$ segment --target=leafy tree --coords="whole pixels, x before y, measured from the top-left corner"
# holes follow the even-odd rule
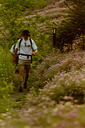
[[[62,52],[64,47],[65,46],[71,46],[71,50],[72,48],[73,41],[76,37],[80,37],[80,36],[85,34],[85,11],[84,13],[85,7],[85,1],[81,0],[82,1],[78,0],[71,0],[67,1],[66,5],[71,9],[69,10],[67,18],[63,21],[62,22],[59,26],[58,24],[57,31],[57,39],[56,37],[57,41],[57,46]],[[69,7],[69,2],[72,3],[72,8]],[[83,45],[82,47],[84,48]],[[84,43],[83,44],[84,46]]]
[[[85,33],[85,1],[81,0],[82,1],[76,0],[70,0],[68,1],[73,3],[73,7],[71,11],[70,9],[69,17],[72,23],[74,24],[75,30],[74,32],[76,33],[76,36],[80,37],[80,36],[84,37]],[[83,46],[81,47],[85,49],[85,47],[83,47],[85,44],[84,44],[85,42],[83,42],[82,46],[83,44]],[[84,39],[82,40],[84,41]]]
[[[75,28],[73,23],[72,25],[72,23],[68,18],[67,20],[62,23],[63,24],[58,25],[56,36],[57,47],[63,52],[64,48],[63,50],[64,46],[68,46],[68,49],[70,45],[71,49],[72,49],[73,40],[74,40],[76,36],[75,30],[76,32],[76,28]]]

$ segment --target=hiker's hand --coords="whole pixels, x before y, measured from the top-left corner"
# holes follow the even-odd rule
[[[34,52],[32,52],[32,56],[35,56],[36,53]]]
[[[32,55],[35,56],[35,54],[36,54],[38,50],[36,49],[33,53],[32,51]]]
[[[17,58],[13,57],[13,62],[16,63],[16,59]]]

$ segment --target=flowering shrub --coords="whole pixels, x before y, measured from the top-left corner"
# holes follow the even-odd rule
[[[3,125],[8,127],[10,123],[12,127],[12,126],[16,126],[21,128],[25,127],[34,128],[61,128],[68,127],[70,128],[74,126],[75,128],[82,127],[85,125],[85,121],[83,120],[85,117],[84,111],[85,107],[84,103],[85,101],[84,97],[85,93],[85,65],[84,67],[85,61],[83,61],[85,57],[85,56],[84,52],[78,52],[72,53],[72,52],[68,54],[60,54],[57,59],[57,57],[53,57],[53,60],[49,57],[38,67],[30,77],[29,82],[30,87],[30,91],[26,96],[26,98],[25,103],[21,98],[21,102],[20,100],[12,107],[16,110],[13,110],[14,114],[7,113],[8,116],[2,114],[3,119],[8,121]],[[45,72],[50,73],[51,69],[53,69],[52,76],[50,77],[51,79],[48,78]],[[67,66],[71,67],[66,71],[66,66]],[[8,117],[9,118],[11,119],[9,124]],[[58,64],[58,67],[54,66]],[[39,92],[37,93],[36,93],[37,90]],[[19,109],[15,109],[17,108],[19,108]],[[37,87],[36,91],[35,90]],[[2,122],[0,125],[1,126]]]
[[[69,72],[72,72],[73,75],[76,71],[80,71],[84,66],[85,62],[85,52],[71,52],[67,54],[59,54],[53,57],[52,55],[51,55],[44,60],[40,66],[38,66],[38,67],[34,72],[29,80],[31,83],[32,79],[34,81],[32,82],[35,87],[35,88],[42,87],[44,86],[42,85],[46,85],[46,82],[52,81],[52,79],[56,76],[54,75],[59,76],[61,74],[65,73],[65,75],[69,75]],[[37,85],[35,85],[36,81],[37,81]],[[64,75],[61,75],[61,79],[62,77]],[[67,79],[69,78],[71,77],[67,77]],[[36,73],[36,77],[35,75]],[[70,79],[69,81],[71,81]],[[39,81],[40,81],[41,81],[40,83]],[[38,85],[38,81],[39,83]]]
[[[80,71],[82,72],[78,71],[73,72],[75,73],[71,72],[67,72],[69,73],[62,72],[59,74],[55,75],[55,76],[52,81],[52,82],[49,83],[48,81],[48,84],[45,86],[44,91],[45,89],[44,93],[47,92],[47,96],[48,95],[54,100],[59,103],[59,101],[64,100],[65,102],[64,96],[68,96],[68,99],[66,99],[67,101],[71,100],[71,101],[75,102],[76,99],[76,103],[84,103],[85,87],[85,76],[84,72]],[[84,70],[85,72],[85,69]]]

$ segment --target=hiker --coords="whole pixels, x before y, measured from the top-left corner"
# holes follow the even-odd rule
[[[12,46],[10,50],[10,51],[12,55],[13,56],[14,56],[15,50],[15,44],[13,45]]]
[[[16,44],[12,45],[12,46],[10,50],[11,53],[14,58],[15,48],[16,50]],[[17,42],[19,39],[21,38],[17,38]],[[18,53],[17,52],[17,54],[18,54]]]
[[[12,45],[12,46],[10,50],[11,53],[14,58],[15,48],[16,50],[16,44]],[[18,68],[18,58],[19,60],[18,56],[18,52],[17,51],[16,60],[16,68],[15,73],[19,73]],[[18,41],[20,38],[17,38]]]
[[[30,37],[30,34],[28,30],[24,30],[22,34],[24,36],[20,39],[19,39],[16,45],[16,48],[14,56],[13,61],[16,62],[16,59],[17,51],[19,51],[19,60],[18,64],[19,72],[19,79],[20,83],[19,92],[23,92],[23,73],[25,69],[26,72],[24,85],[24,89],[28,88],[27,87],[27,82],[29,75],[31,67],[32,57],[33,56],[37,53],[38,49],[37,51],[37,47],[35,43],[32,39],[28,38]]]

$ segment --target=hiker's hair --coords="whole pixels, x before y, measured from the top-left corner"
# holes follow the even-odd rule
[[[30,32],[28,30],[24,30],[22,34],[22,35],[26,35],[30,36]]]
[[[19,37],[16,39],[19,40],[21,38]]]

